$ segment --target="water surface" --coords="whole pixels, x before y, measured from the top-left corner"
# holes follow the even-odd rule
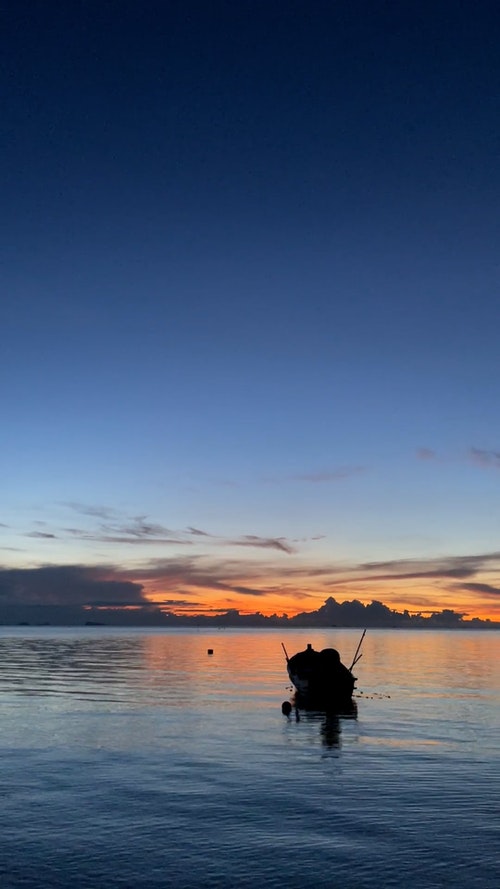
[[[26,887],[208,887],[385,887],[499,887],[499,834],[500,636],[492,631],[368,631],[357,670],[358,719],[334,720],[319,714],[302,714],[299,721],[282,717],[281,702],[290,696],[281,640],[291,655],[310,641],[317,648],[335,645],[349,664],[360,636],[357,631],[165,631],[28,628],[0,628],[1,779],[0,784],[0,873],[2,889]]]

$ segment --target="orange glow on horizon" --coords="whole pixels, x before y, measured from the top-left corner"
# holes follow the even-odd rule
[[[485,597],[474,597],[443,588],[425,588],[413,582],[385,587],[375,583],[358,583],[353,582],[320,590],[316,589],[301,590],[285,589],[281,593],[263,591],[263,595],[244,595],[237,592],[221,595],[220,591],[208,588],[184,589],[182,594],[175,596],[171,589],[159,593],[157,584],[154,591],[148,591],[146,582],[144,592],[149,601],[175,614],[208,615],[222,614],[230,610],[237,610],[243,615],[260,613],[264,616],[281,615],[292,617],[300,613],[317,611],[330,596],[340,604],[356,600],[367,606],[373,601],[381,602],[389,609],[401,613],[407,610],[411,615],[420,613],[424,616],[447,609],[464,614],[465,621],[477,618],[494,622],[500,621],[500,602],[492,602]]]

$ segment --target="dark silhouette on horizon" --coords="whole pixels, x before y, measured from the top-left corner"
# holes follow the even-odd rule
[[[357,600],[338,602],[330,596],[317,610],[292,616],[275,614],[267,616],[259,612],[246,614],[234,609],[216,613],[191,615],[162,610],[153,604],[149,605],[144,603],[139,607],[68,606],[19,603],[0,608],[0,625],[12,625],[115,626],[174,627],[257,628],[311,628],[334,627],[338,628],[439,629],[500,629],[500,622],[477,618],[466,619],[466,613],[448,609],[413,613],[407,610],[399,612],[376,600],[367,605]]]

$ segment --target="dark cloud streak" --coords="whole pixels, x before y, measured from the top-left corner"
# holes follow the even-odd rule
[[[117,511],[110,507],[99,505],[87,505],[77,502],[72,501],[62,502],[62,505],[82,515],[104,519],[110,519],[117,516]]]
[[[485,583],[467,583],[469,584],[457,585],[454,586],[455,589],[460,589],[467,592],[478,593],[485,596],[495,598],[500,597],[500,587],[496,587]]]
[[[292,546],[286,542],[285,538],[265,538],[254,535],[244,535],[243,537],[232,540],[226,540],[225,542],[230,545],[237,546],[258,547],[268,549],[273,549],[290,554],[295,551]]]

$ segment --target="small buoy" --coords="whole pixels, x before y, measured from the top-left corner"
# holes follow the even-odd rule
[[[207,653],[208,655],[212,655],[213,653],[213,649],[208,649]]]
[[[291,703],[288,701],[286,701],[282,703],[282,713],[286,716],[288,717],[291,713],[292,707]]]

